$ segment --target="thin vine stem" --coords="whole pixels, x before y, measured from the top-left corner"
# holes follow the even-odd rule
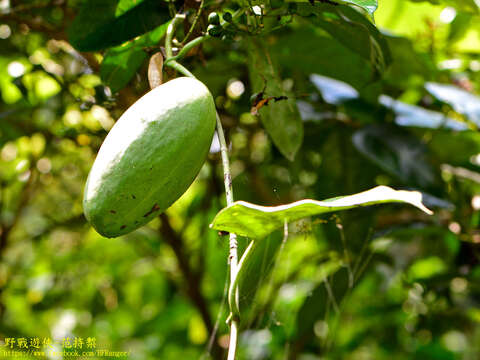
[[[175,60],[187,53],[187,51],[193,47],[190,43],[197,45],[202,41],[194,42],[194,40],[185,46],[189,45],[189,48],[182,53],[182,50],[174,59],[172,47],[172,42],[173,36],[177,22],[184,17],[181,15],[176,15],[167,28],[165,39],[165,46],[166,56],[165,65],[175,69],[184,75],[190,77],[195,78],[195,76],[187,69]],[[228,149],[222,124],[217,111],[216,114],[216,123],[218,138],[220,143],[220,147],[224,177],[224,182],[227,206],[231,205],[234,201],[230,165],[228,154]],[[238,271],[238,247],[236,234],[230,232],[229,237],[229,255],[228,260],[230,268],[230,287],[236,282]],[[232,304],[229,303],[230,309],[232,315],[229,322],[230,328],[230,334],[228,355],[227,360],[234,360],[235,358],[238,339],[238,326],[239,328],[238,312],[233,313]],[[238,286],[235,290],[234,303],[234,308],[238,309]],[[203,37],[203,41],[207,37]]]
[[[192,34],[197,23],[200,17],[204,7],[204,0],[201,0],[201,2],[194,19],[191,26],[189,30],[182,41],[182,43],[185,43]]]
[[[238,271],[230,286],[228,295],[228,299],[232,314],[232,317],[239,316],[238,295],[238,290],[239,280]],[[252,249],[259,243],[256,241],[252,240],[247,247],[244,252],[240,260],[237,265],[237,269],[241,269],[243,264],[252,253]]]

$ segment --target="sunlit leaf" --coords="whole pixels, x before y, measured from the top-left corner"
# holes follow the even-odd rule
[[[413,191],[395,190],[386,186],[379,186],[370,190],[358,194],[319,201],[308,199],[295,202],[290,204],[272,207],[257,205],[242,201],[238,201],[220,211],[214,219],[211,225],[213,229],[235,233],[239,235],[257,239],[263,238],[273,231],[282,226],[285,221],[289,222],[316,215],[332,212],[346,210],[357,207],[393,202],[408,203],[418,208],[428,214],[433,213],[422,204],[422,194],[417,191]]]
[[[389,96],[383,95],[379,98],[379,102],[386,107],[389,108],[395,112],[396,116],[395,120],[398,125],[402,126],[406,126],[437,129],[442,128],[459,131],[468,130],[469,126],[465,123],[451,118],[442,113],[433,111],[392,99]]]
[[[357,90],[356,90],[348,84],[338,80],[333,79],[323,76],[317,74],[313,74],[309,77],[311,81],[315,86],[322,94],[322,96],[326,102],[333,104],[340,104],[345,101],[354,99],[358,98],[359,94]]]
[[[376,10],[378,8],[378,4],[377,0],[344,0],[340,2],[342,2],[355,5],[360,7],[362,8],[372,15]]]
[[[452,106],[453,109],[459,113],[464,115],[475,124],[480,126],[480,97],[477,96],[467,91],[452,85],[435,83],[430,82],[425,85],[425,88],[434,96],[438,99]]]
[[[474,0],[410,0],[413,2],[424,2],[426,1],[435,4],[441,3],[445,5],[451,6],[459,10],[466,11],[474,13],[478,13],[479,12],[479,8],[478,3]]]

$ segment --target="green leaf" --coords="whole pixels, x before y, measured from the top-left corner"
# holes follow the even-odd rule
[[[78,15],[74,20],[68,29],[68,36],[71,43],[75,48],[81,51],[95,51],[119,45],[151,30],[160,25],[165,23],[170,19],[166,5],[162,2],[154,0],[145,0],[137,5],[118,15],[116,13],[117,4],[118,0],[87,0],[83,5]]]
[[[428,161],[427,150],[424,144],[416,138],[411,136],[408,132],[404,131],[397,127],[383,124],[373,124],[356,131],[352,138],[354,146],[366,157],[386,171],[395,176],[405,183],[414,183],[424,187],[431,186],[435,180],[435,174],[432,167]]]
[[[379,98],[379,102],[384,106],[392,110],[396,114],[395,122],[400,126],[425,128],[438,129],[449,129],[457,131],[464,131],[469,130],[468,125],[465,123],[447,116],[442,113],[426,109],[425,108],[409,104],[393,99],[386,95],[381,95]]]
[[[344,81],[356,88],[361,93],[372,80],[374,72],[370,62],[332,38],[327,35],[320,35],[318,30],[312,24],[307,27],[302,27],[291,33],[281,34],[277,42],[272,45],[272,53],[279,62],[282,68],[294,72],[301,72],[308,76],[313,73],[319,74]],[[302,57],[297,55],[302,53]]]
[[[372,16],[375,11],[377,10],[378,6],[378,1],[376,0],[330,0],[333,2],[340,4],[349,4],[357,6],[361,8]],[[294,0],[290,2],[306,3],[312,1],[310,0]],[[314,1],[320,3],[320,0],[316,0]]]
[[[135,48],[128,48],[124,49],[120,48],[113,48],[107,52],[101,65],[100,74],[102,81],[108,86],[109,86],[112,92],[116,92],[126,86],[130,80],[135,74],[144,61],[147,55],[143,50]]]
[[[443,84],[430,82],[425,84],[425,87],[427,91],[439,100],[449,104],[457,112],[465,116],[479,127],[480,125],[480,97],[473,94],[456,86],[448,84]]]
[[[411,204],[428,214],[433,213],[422,204],[422,194],[417,191],[413,191],[395,190],[386,186],[379,186],[370,190],[353,195],[334,198],[322,201],[307,199],[301,200],[290,204],[273,207],[261,206],[242,201],[238,201],[231,205],[221,210],[216,216],[210,226],[212,229],[235,233],[239,235],[255,239],[259,239],[263,238],[278,228],[284,225],[285,221],[290,222],[315,215],[351,209],[357,207],[386,203],[398,202]]]
[[[273,233],[264,241],[256,241],[252,244],[253,248],[248,252],[241,262],[241,266],[237,275],[238,279],[239,292],[241,295],[239,303],[242,314],[242,319],[248,320],[248,315],[243,316],[252,306],[252,301],[255,297],[257,291],[264,279],[268,277],[274,266],[275,259],[282,242],[282,237],[277,233]]]
[[[352,4],[361,7],[371,15],[376,11],[378,7],[378,3],[377,0],[344,0],[341,2]]]
[[[109,86],[112,92],[116,92],[126,86],[146,59],[147,55],[143,48],[156,45],[166,32],[167,24],[164,24],[147,34],[143,35],[137,39],[128,43],[109,49],[105,55],[100,68],[100,75],[104,83]]]
[[[478,13],[479,12],[479,8],[475,0],[411,0],[409,1],[416,2],[429,2],[436,5],[440,3],[456,8],[458,10],[474,13]]]
[[[296,318],[296,336],[301,336],[305,337],[312,336],[312,332],[315,322],[321,319],[326,319],[328,313],[328,309],[335,309],[335,306],[339,307],[349,288],[348,273],[346,269],[338,269],[331,277],[328,283],[323,282],[313,289],[300,308]]]
[[[249,52],[250,58],[249,65],[250,79],[252,84],[253,92],[262,94],[263,99],[275,97],[266,103],[260,108],[259,113],[263,124],[267,132],[271,137],[275,145],[285,157],[292,161],[301,145],[303,140],[303,124],[295,100],[290,93],[284,90],[282,81],[270,52],[261,39],[252,39],[249,44]],[[287,98],[280,99],[282,96]]]
[[[350,6],[342,5],[335,6],[326,4],[316,4],[312,6],[308,4],[298,4],[298,14],[305,17],[308,17],[313,24],[321,28],[345,46],[358,54],[372,63],[377,72],[381,73],[387,68],[391,61],[391,55],[387,43],[385,39],[378,30],[367,18]]]

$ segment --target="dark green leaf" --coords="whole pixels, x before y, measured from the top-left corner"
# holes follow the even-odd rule
[[[103,82],[111,88],[112,92],[116,92],[126,86],[146,59],[147,55],[143,48],[156,45],[166,32],[167,25],[165,24],[147,34],[143,35],[137,39],[126,44],[112,48],[106,53],[101,65],[100,74]]]
[[[299,14],[309,18],[312,23],[321,28],[341,43],[364,58],[370,61],[376,71],[380,73],[384,71],[391,61],[391,55],[386,41],[375,26],[359,12],[349,6],[340,5],[336,6],[324,4],[317,4],[313,6],[305,4],[298,4],[298,10]]]
[[[267,278],[273,266],[276,254],[280,247],[283,238],[277,233],[270,235],[265,241],[256,241],[252,244],[253,248],[248,252],[248,256],[242,261],[242,265],[237,275],[238,276],[239,292],[241,294],[240,303],[240,310],[242,314],[250,308],[257,290],[263,280]]]
[[[251,39],[249,49],[249,53],[251,57],[249,65],[251,83],[254,93],[261,94],[261,100],[269,100],[260,107],[259,112],[262,122],[267,132],[271,137],[273,142],[283,155],[292,161],[301,145],[303,138],[303,124],[295,100],[289,92],[285,91],[279,74],[275,64],[275,60],[271,55],[268,49],[261,39]]]
[[[424,145],[415,138],[395,127],[376,125],[372,125],[357,131],[353,137],[353,143],[360,152],[390,174],[394,175],[404,182],[411,182],[423,186],[430,186],[434,181],[435,177],[433,171],[426,158],[426,149]]]
[[[104,83],[109,86],[112,92],[116,92],[126,86],[131,79],[147,57],[147,55],[143,50],[136,48],[128,48],[124,49],[120,48],[114,48],[108,51],[102,63],[101,68],[100,75]]]
[[[334,39],[324,36],[319,35],[312,26],[299,29],[295,33],[291,33],[280,37],[278,41],[273,44],[271,50],[283,68],[296,72],[301,71],[307,76],[313,73],[320,74],[347,82],[360,91],[373,79],[373,72],[369,62]],[[300,37],[303,41],[297,41]],[[302,57],[297,55],[302,53]]]
[[[331,276],[327,283],[327,279],[316,287],[304,302],[297,315],[297,336],[304,336],[309,333],[312,333],[315,322],[320,319],[324,320],[327,317],[329,309],[334,312],[336,307],[339,307],[343,298],[347,292],[349,287],[349,277],[346,269],[340,269]]]
[[[167,8],[163,2],[152,0],[145,0],[136,6],[116,17],[115,11],[117,4],[117,0],[87,0],[83,5],[79,13],[68,29],[68,33],[69,39],[73,46],[81,51],[95,51],[119,45],[151,30],[160,25],[165,23],[170,19]]]

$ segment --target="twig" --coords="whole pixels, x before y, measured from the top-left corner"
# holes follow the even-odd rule
[[[186,35],[182,41],[182,44],[186,42],[193,32],[196,25],[201,15],[201,13],[203,10],[204,4],[204,0],[201,0],[201,2],[194,19],[191,25],[189,30]]]
[[[170,0],[168,5],[170,16],[174,17],[176,13],[177,12],[174,4],[174,0]]]
[[[344,253],[344,262],[345,262],[348,274],[349,284],[349,288],[353,288],[354,282],[354,274],[352,270],[351,264],[351,260],[347,246],[344,230],[339,218],[337,216],[336,226],[340,233],[340,236]]]

